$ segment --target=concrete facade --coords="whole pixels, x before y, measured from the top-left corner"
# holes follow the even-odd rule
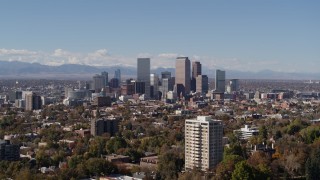
[[[223,156],[223,144],[222,140],[223,136],[223,126],[222,121],[218,120],[214,120],[209,116],[199,116],[195,119],[187,119],[185,122],[185,166],[186,170],[191,170],[196,167],[204,171],[211,169],[215,166],[222,160]]]

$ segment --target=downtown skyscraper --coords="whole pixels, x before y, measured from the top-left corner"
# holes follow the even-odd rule
[[[159,100],[159,78],[157,74],[153,73],[151,74],[150,75],[150,96],[152,99]]]
[[[41,97],[35,93],[31,92],[25,95],[25,110],[29,111],[41,109],[42,104],[41,99]]]
[[[100,92],[102,88],[105,88],[106,84],[106,78],[108,78],[104,75],[95,74],[97,75],[93,76],[93,88],[97,94],[98,93]]]
[[[143,82],[145,87],[145,93],[144,91],[145,97],[146,98],[150,98],[150,58],[138,58],[137,61],[137,81],[139,82]]]
[[[215,91],[217,92],[224,93],[225,91],[225,71],[224,71],[217,69],[215,75]]]
[[[190,61],[188,58],[189,57],[178,57],[176,60],[176,73],[175,82],[177,93],[178,96],[183,95],[181,96],[185,96],[190,93],[191,76],[191,72]]]
[[[197,84],[196,80],[199,74],[200,75],[202,74],[202,70],[201,63],[197,61],[193,61],[192,64],[192,71],[191,86],[191,91],[196,92],[196,84]]]
[[[199,61],[196,61],[192,62],[192,77],[196,78],[197,76],[202,74],[202,65]]]
[[[109,80],[108,76],[108,72],[104,71],[105,72],[101,72],[101,75],[105,77],[105,86],[108,86]],[[80,89],[80,88],[79,87],[79,89]]]
[[[119,83],[121,82],[121,73],[120,69],[116,69],[118,70],[115,70],[114,78],[118,79]]]
[[[209,93],[208,92],[209,88],[208,81],[208,76],[206,75],[198,75],[196,79],[196,92],[203,94]]]

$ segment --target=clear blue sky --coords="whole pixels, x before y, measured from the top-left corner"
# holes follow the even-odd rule
[[[286,0],[218,0],[197,1],[181,0],[163,0],[159,1],[143,0],[108,0],[103,1],[77,0],[56,0],[52,1],[34,0],[25,1],[9,0],[0,1],[0,60],[13,60],[30,61],[50,64],[51,59],[57,63],[78,63],[91,64],[89,59],[95,58],[95,64],[100,65],[110,64],[114,62],[135,65],[137,56],[149,56],[158,61],[153,66],[174,65],[174,55],[184,55],[200,61],[205,65],[220,68],[244,70],[252,70],[273,69],[278,71],[299,72],[320,72],[320,1]],[[66,58],[62,61],[58,61],[59,58]],[[58,49],[60,54],[55,54]],[[105,52],[100,54],[96,52]]]

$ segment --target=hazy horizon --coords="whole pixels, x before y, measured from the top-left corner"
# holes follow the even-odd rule
[[[320,64],[320,30],[319,13],[320,2],[314,1],[310,2],[286,0],[256,1],[252,0],[238,1],[170,1],[152,2],[144,0],[131,2],[123,1],[64,1],[60,0],[48,2],[38,1],[13,1],[3,1],[0,10],[2,21],[0,48],[0,60],[9,61],[35,62],[46,65],[81,64],[97,66],[116,65],[136,66],[136,57],[151,57],[151,68],[162,67],[167,68],[174,67],[176,56],[188,56],[192,61],[198,60],[207,68],[244,71],[259,71],[268,69],[280,72],[318,73]]]
[[[112,78],[115,70],[120,69],[123,77],[132,78],[136,78],[137,72],[137,68],[134,66],[93,66],[85,65],[65,64],[57,66],[43,65],[39,63],[29,63],[16,61],[8,62],[0,60],[0,79],[20,79],[18,78],[28,79],[83,79],[81,80],[92,79],[92,75],[99,74],[103,71],[107,71]],[[255,71],[248,71],[230,70],[226,70],[226,77],[230,79],[263,79],[286,80],[320,80],[320,73],[293,73],[279,72],[265,69],[267,70]],[[171,67],[167,68],[159,67],[161,68],[151,68],[151,72],[159,75],[164,71],[170,71],[174,77],[175,75],[175,67]],[[211,69],[204,65],[202,68],[202,73],[206,75],[210,78],[215,78],[215,69]]]

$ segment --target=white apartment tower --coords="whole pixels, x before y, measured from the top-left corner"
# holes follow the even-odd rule
[[[146,83],[145,84],[145,91],[144,93],[146,98],[150,98],[150,58],[138,58],[137,61],[137,81]]]
[[[214,120],[209,116],[199,116],[195,119],[187,119],[185,122],[185,170],[191,170],[196,167],[204,171],[211,169],[215,166],[222,160],[223,156],[223,145],[222,141],[223,133],[223,126],[222,121],[218,120]]]

